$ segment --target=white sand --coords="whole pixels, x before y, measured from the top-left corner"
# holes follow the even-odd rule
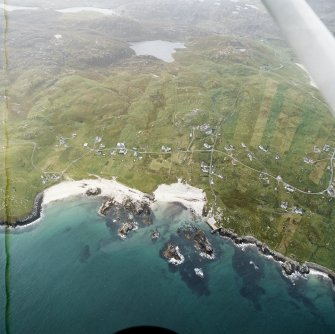
[[[212,217],[210,217],[207,219],[207,223],[213,230],[217,229],[216,221],[215,221],[214,217],[210,216]]]
[[[45,190],[44,193],[43,205],[56,201],[62,200],[73,197],[86,196],[85,194],[88,189],[100,188],[102,193],[97,196],[101,197],[106,196],[113,197],[115,201],[121,204],[125,198],[129,197],[135,201],[148,201],[148,196],[144,193],[135,189],[130,188],[114,180],[100,179],[86,179],[78,181],[64,181]],[[163,184],[158,187],[154,193],[155,199],[155,203],[163,202],[164,203],[177,202],[181,203],[188,208],[193,210],[197,215],[201,216],[203,208],[206,202],[206,198],[205,194],[202,190],[180,182],[174,184],[168,185]]]
[[[113,197],[116,202],[122,203],[125,198],[128,197],[135,201],[141,201],[146,199],[146,195],[139,191],[128,187],[114,180],[100,179],[86,179],[79,181],[65,181],[53,186],[49,188],[44,191],[44,196],[43,203],[44,205],[54,201],[63,200],[67,198],[72,197],[84,196],[88,189],[101,188],[101,194],[97,195],[100,197],[105,196]]]
[[[158,202],[163,202],[167,203],[174,202],[178,202],[182,204],[186,207],[190,209],[194,210],[195,214],[202,217],[202,211],[204,206],[206,202],[206,196],[204,192],[200,189],[180,182],[172,184],[168,185],[164,184],[160,185],[154,192],[155,200]]]

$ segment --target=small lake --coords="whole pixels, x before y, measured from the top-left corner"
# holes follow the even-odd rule
[[[115,11],[111,9],[107,9],[94,7],[72,7],[70,8],[60,9],[56,11],[63,13],[72,13],[87,12],[94,12],[106,15],[118,15]]]
[[[176,52],[176,49],[181,49],[185,48],[184,43],[178,42],[173,42],[158,40],[152,41],[146,41],[134,43],[130,43],[130,47],[136,52],[136,55],[150,55],[155,57],[166,62],[170,63],[174,61],[172,54]]]

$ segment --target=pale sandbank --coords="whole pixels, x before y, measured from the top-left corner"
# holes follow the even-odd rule
[[[86,192],[90,189],[94,189],[99,188],[102,192],[96,196],[103,197],[110,197],[120,204],[127,198],[129,198],[136,202],[149,201],[149,196],[141,191],[128,187],[114,180],[100,179],[86,179],[78,181],[65,181],[50,187],[44,191],[43,205],[46,205],[52,202],[74,197],[86,196]],[[155,206],[160,203],[168,203],[179,202],[189,209],[192,209],[196,215],[202,216],[202,211],[206,201],[206,195],[202,190],[181,182],[170,184],[171,185],[161,184],[154,192],[154,200],[151,204]]]

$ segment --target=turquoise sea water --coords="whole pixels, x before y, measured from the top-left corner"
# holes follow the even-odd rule
[[[335,293],[329,281],[315,276],[296,280],[294,285],[282,275],[278,264],[260,255],[253,248],[239,249],[228,240],[210,234],[206,225],[200,222],[192,224],[204,229],[216,252],[216,260],[209,260],[201,258],[191,242],[178,236],[177,228],[190,224],[191,218],[187,212],[177,207],[169,207],[156,213],[154,225],[140,228],[123,241],[116,234],[117,228],[111,217],[103,218],[97,215],[98,201],[81,200],[64,203],[56,203],[49,206],[42,221],[30,228],[10,234],[9,241],[10,246],[9,289],[10,314],[8,318],[11,333],[111,333],[127,327],[139,325],[153,325],[165,327],[181,333],[335,333]],[[171,266],[160,255],[165,244],[171,240],[179,245],[186,261],[178,267]],[[1,325],[0,332],[4,334],[5,318],[5,273],[4,234],[0,234],[2,251],[1,253],[0,312]],[[157,227],[162,237],[154,243],[150,238],[152,230]],[[202,267],[206,278],[201,279],[194,274],[193,267]]]

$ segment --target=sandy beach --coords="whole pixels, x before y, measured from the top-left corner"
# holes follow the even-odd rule
[[[64,200],[72,197],[87,196],[86,193],[89,189],[95,189],[99,188],[102,192],[96,196],[103,197],[113,197],[116,202],[122,203],[125,198],[129,197],[135,201],[140,201],[144,200],[147,196],[143,193],[135,189],[130,188],[114,180],[109,180],[100,178],[102,179],[86,179],[78,181],[65,181],[55,185],[45,190],[44,193],[43,205],[45,205],[55,201]]]
[[[114,180],[100,179],[86,179],[78,181],[64,181],[49,188],[44,191],[43,205],[73,197],[87,196],[86,194],[87,190],[97,188],[101,189],[101,193],[96,196],[103,197],[111,197],[121,205],[125,198],[130,198],[134,201],[148,201],[149,199],[148,195],[138,190],[126,186]],[[197,215],[201,216],[203,208],[206,202],[206,198],[205,194],[202,190],[180,182],[168,185],[162,183],[154,192],[155,199],[151,206],[154,206],[159,203],[179,202],[188,208],[193,210]]]
[[[206,196],[204,192],[200,189],[184,183],[180,182],[168,185],[164,184],[160,185],[154,192],[155,200],[156,201],[161,203],[178,202],[182,204],[186,207],[193,210],[197,216],[202,216],[203,208],[206,202]]]

